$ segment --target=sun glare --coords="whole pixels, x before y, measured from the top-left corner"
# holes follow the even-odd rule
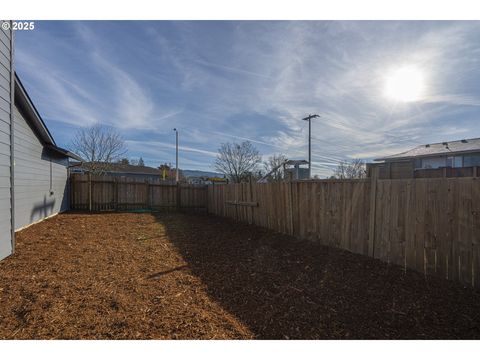
[[[412,102],[421,100],[424,95],[425,87],[424,77],[421,70],[414,66],[404,66],[393,71],[387,75],[385,83],[385,96],[395,101],[402,102]]]

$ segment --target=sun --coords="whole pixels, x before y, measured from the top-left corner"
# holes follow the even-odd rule
[[[423,73],[417,66],[403,66],[392,71],[386,76],[385,83],[384,93],[387,98],[399,102],[412,102],[421,100],[425,94],[425,81]]]

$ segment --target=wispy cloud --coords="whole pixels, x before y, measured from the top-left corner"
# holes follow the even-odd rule
[[[36,104],[42,113],[44,118],[51,121],[62,122],[73,125],[79,125],[88,126],[94,124],[99,120],[98,113],[92,105],[93,101],[86,92],[75,84],[66,80],[65,74],[61,71],[50,71],[49,65],[36,58],[35,54],[31,53],[25,49],[19,49],[16,54],[17,70],[22,78],[26,78],[26,85],[39,104]]]
[[[177,145],[162,142],[150,141],[141,141],[127,140],[126,142],[129,146],[137,149],[141,147],[145,152],[150,153],[154,153],[160,149],[175,149]],[[191,153],[197,153],[212,157],[214,157],[218,154],[215,152],[202,149],[179,145],[179,151]]]
[[[113,64],[97,52],[91,55],[98,70],[102,71],[110,90],[113,94],[110,105],[112,112],[112,118],[117,126],[121,128],[135,128],[150,129],[155,127],[155,123],[152,120],[154,113],[154,105],[152,100],[148,94],[134,78],[125,71]],[[161,118],[168,118],[168,116],[162,116]]]
[[[314,172],[327,177],[340,160],[359,157],[366,159],[406,150],[418,144],[446,140],[456,137],[479,136],[480,128],[477,122],[479,102],[480,22],[385,22],[295,21],[291,22],[156,22],[114,23],[108,22],[46,23],[32,34],[19,34],[18,66],[20,74],[25,76],[28,87],[33,89],[38,106],[48,118],[77,127],[99,122],[116,127],[123,133],[134,156],[147,155],[152,163],[174,159],[172,127],[179,128],[181,136],[181,149],[184,163],[204,169],[212,168],[215,153],[222,142],[250,140],[266,155],[281,152],[292,158],[306,158],[308,132],[303,117],[309,113],[319,113],[321,117],[312,123],[312,151]],[[415,103],[393,103],[383,95],[385,79],[391,69],[412,63],[424,71],[428,92],[422,101]]]
[[[262,78],[269,79],[270,77],[265,75],[246,70],[223,65],[201,60],[195,59],[197,60],[191,60],[195,63],[214,68],[244,75],[250,75]]]

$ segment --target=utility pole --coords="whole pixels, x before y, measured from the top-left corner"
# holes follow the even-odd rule
[[[176,128],[172,129],[175,131],[176,135],[176,181],[178,184],[179,180],[179,176],[178,159],[178,132]]]
[[[308,178],[311,179],[311,119],[320,117],[319,115],[315,114],[309,114],[309,115],[301,120],[309,121],[309,134],[308,153],[308,164],[309,162],[308,169],[309,171]]]

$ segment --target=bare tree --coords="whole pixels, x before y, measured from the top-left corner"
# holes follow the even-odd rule
[[[218,154],[215,163],[216,170],[223,174],[233,182],[237,183],[245,180],[248,176],[257,172],[258,166],[261,162],[261,157],[258,150],[248,141],[245,141],[240,144],[236,143],[226,143],[222,144],[218,151]]]
[[[124,141],[119,134],[112,129],[106,128],[100,125],[96,125],[88,128],[78,130],[73,139],[71,147],[79,156],[83,158],[85,162],[83,165],[86,169],[96,174],[105,172],[110,168],[112,163],[118,161],[126,152],[126,147]]]
[[[274,154],[268,158],[268,160],[263,162],[264,169],[266,174],[271,173],[268,178],[269,181],[281,181],[284,177],[284,169],[282,165],[289,159],[283,154]]]
[[[145,165],[144,161],[142,157],[140,157],[138,161],[138,166],[145,166]]]
[[[341,161],[335,170],[332,177],[336,179],[359,179],[366,178],[367,173],[366,172],[366,166],[364,161],[360,159],[354,159],[349,161],[347,160]]]

